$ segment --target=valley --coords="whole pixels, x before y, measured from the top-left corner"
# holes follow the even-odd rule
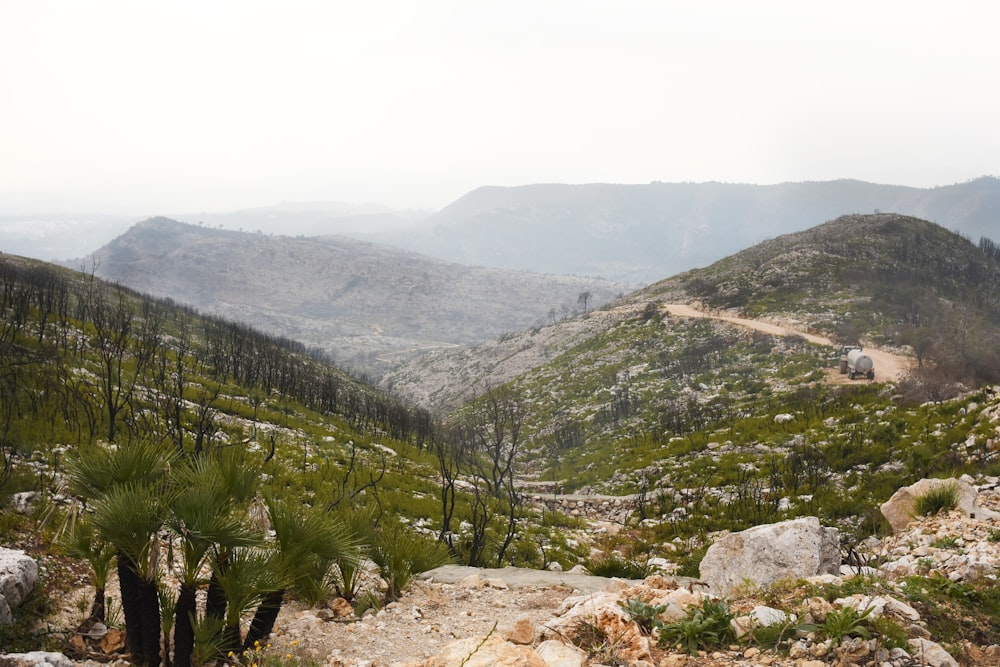
[[[159,564],[104,581],[114,600],[126,595],[131,573],[156,581],[194,609],[195,628],[176,626],[176,638],[212,622],[205,595],[225,571],[211,545],[226,545],[249,578],[256,553],[280,579],[246,580],[257,596],[229,615],[230,647],[253,636],[255,619],[273,614],[261,601],[286,584],[272,636],[298,660],[353,667],[375,659],[428,667],[453,641],[475,641],[453,665],[494,644],[492,626],[530,617],[531,636],[519,651],[540,650],[543,638],[628,665],[680,660],[684,647],[654,642],[589,644],[568,627],[570,590],[539,581],[521,590],[503,567],[574,571],[560,580],[596,575],[632,580],[592,594],[608,596],[614,627],[637,634],[641,604],[682,595],[710,549],[727,535],[808,519],[837,534],[838,577],[821,588],[701,595],[688,603],[729,605],[742,614],[763,603],[798,614],[817,597],[846,615],[844,596],[878,591],[921,605],[908,579],[942,571],[977,599],[988,600],[991,579],[968,574],[996,570],[991,540],[1000,474],[997,333],[999,263],[986,249],[924,220],[882,214],[847,216],[755,245],[712,264],[597,302],[593,292],[516,330],[477,342],[492,316],[468,324],[464,340],[438,335],[462,318],[449,302],[465,297],[468,315],[506,295],[510,309],[556,289],[537,276],[476,273],[472,297],[459,286],[436,301],[421,286],[461,282],[471,271],[426,262],[401,263],[392,251],[338,240],[302,242],[208,230],[165,220],[148,221],[105,249],[130,285],[13,256],[0,256],[1,437],[3,503],[3,543],[28,551],[61,576],[43,583],[78,659],[94,651],[85,610],[100,589],[103,549],[118,543]],[[958,477],[985,503],[976,524],[931,517],[937,547],[910,532],[905,550],[878,508],[901,488],[922,479]],[[366,337],[398,339],[399,347],[373,355],[392,362],[377,387],[337,366],[315,338],[293,338],[287,324],[349,304],[365,317],[344,319]],[[928,606],[920,607],[921,629],[862,622],[873,643],[844,645],[874,655],[890,644],[904,653],[910,641],[934,639],[972,666],[1000,635],[977,617],[950,631]],[[847,655],[827,635],[801,641],[734,639],[689,664],[736,665],[754,650],[781,666]],[[283,323],[275,334],[142,292],[146,278],[168,291],[178,284],[251,319]],[[876,381],[848,381],[836,369],[838,346],[860,342],[875,360]],[[38,646],[31,630],[50,613],[38,608],[4,636],[12,646]],[[458,583],[416,579],[446,562],[478,568]],[[87,533],[68,532],[44,517],[66,517],[83,501],[94,510],[80,518]],[[875,568],[895,561],[878,584],[851,571],[852,552]],[[575,278],[558,283],[565,300],[594,284]],[[352,254],[372,265],[359,274],[333,260]],[[145,515],[150,521],[126,536],[116,531]],[[265,301],[241,302],[240,282]],[[664,632],[687,613],[658,620]],[[282,279],[275,268],[291,263],[298,268]],[[939,590],[933,604],[959,604]],[[169,616],[171,599],[149,605]],[[419,336],[396,335],[407,320]],[[425,638],[404,652],[393,644]],[[289,313],[272,308],[285,294]],[[911,666],[898,652],[893,667]]]

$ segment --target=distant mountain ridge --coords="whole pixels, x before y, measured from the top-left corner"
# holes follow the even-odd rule
[[[1000,178],[984,177],[964,183],[931,188],[918,188],[844,180],[763,185],[717,183],[652,183],[644,185],[594,184],[575,185],[553,184],[477,188],[422,222],[381,239],[386,242],[457,263],[566,274],[596,276],[634,284],[653,282],[689,269],[704,266],[768,238],[805,229],[819,222],[852,213],[891,212],[929,220],[974,239],[1000,234]]]
[[[505,270],[464,267],[398,249],[342,237],[292,237],[240,232],[188,224],[161,217],[140,222],[83,261],[84,266],[93,266],[97,276],[157,296],[164,297],[323,349],[339,361],[357,370],[376,374],[399,358],[427,348],[474,343],[569,315],[578,305],[580,293],[589,293],[589,308],[604,302],[622,291],[622,287],[605,281],[567,276],[546,276]]]

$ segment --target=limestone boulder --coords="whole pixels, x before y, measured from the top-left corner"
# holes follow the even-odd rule
[[[38,566],[34,559],[26,555],[24,551],[0,548],[0,625],[9,625],[13,623],[13,611],[33,591],[38,575]]]
[[[779,523],[758,526],[722,537],[709,547],[700,565],[701,579],[708,584],[712,593],[721,597],[731,596],[738,588],[748,584],[759,587],[765,587],[782,580],[838,573],[841,561],[838,529],[821,526],[817,517],[806,517]]]

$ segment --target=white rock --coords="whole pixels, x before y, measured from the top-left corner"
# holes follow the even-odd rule
[[[9,665],[12,667],[73,667],[74,663],[67,657],[61,653],[54,652],[32,651],[33,652],[23,653],[0,655],[0,664]]]
[[[28,595],[34,588],[38,575],[38,567],[36,562],[23,551],[0,548],[0,625],[10,625],[13,621],[13,611]]]
[[[587,656],[585,652],[576,647],[568,645],[558,640],[547,640],[538,645],[535,651],[541,658],[545,660],[547,667],[583,667],[586,663]]]
[[[794,621],[794,617],[781,610],[762,605],[758,605],[751,610],[750,615],[758,626],[765,627],[781,623],[786,623],[790,621]]]
[[[932,641],[918,638],[918,639],[909,639],[910,651],[911,656],[916,660],[918,665],[924,665],[927,667],[959,667],[957,661],[942,647],[938,644]]]
[[[805,517],[780,523],[759,526],[724,536],[709,547],[700,565],[701,579],[707,583],[716,595],[727,597],[747,582],[763,587],[781,580],[839,573],[840,563],[838,529],[822,527],[816,517]]]

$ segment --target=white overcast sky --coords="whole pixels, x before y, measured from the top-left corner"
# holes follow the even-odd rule
[[[377,202],[400,208],[441,208],[477,186],[556,182],[718,181],[760,183],[848,178],[916,186],[945,185],[1000,171],[1000,4],[985,0],[824,2],[571,0],[227,1],[0,0],[0,214],[80,211],[139,214],[231,210],[288,201]]]

